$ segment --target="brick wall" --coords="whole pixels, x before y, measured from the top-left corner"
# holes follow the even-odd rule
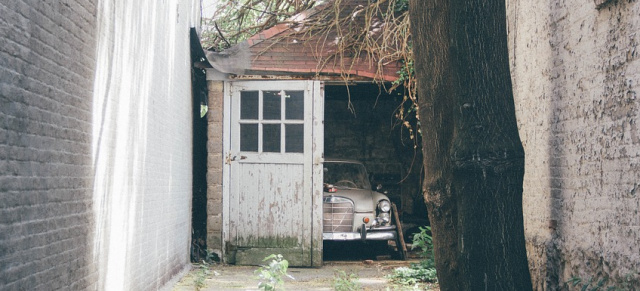
[[[209,110],[207,114],[208,128],[207,157],[207,166],[208,164],[207,176],[207,248],[212,250],[222,258],[222,223],[223,215],[222,210],[223,203],[222,199],[223,195],[222,189],[223,147],[223,114],[224,110],[223,103],[223,82],[210,80],[207,81]]]
[[[100,273],[98,289],[115,290],[153,290],[162,287],[189,264],[191,225],[193,122],[189,38],[190,13],[192,1],[145,1],[101,1],[98,10],[97,66],[93,107],[93,148],[95,171],[94,191],[95,219],[97,228],[94,242]]]
[[[397,137],[393,134],[394,116],[394,111],[400,103],[401,96],[390,96],[379,92],[379,88],[374,85],[361,84],[350,88],[348,94],[346,86],[325,86],[325,115],[324,119],[325,141],[325,158],[333,158],[352,159],[362,161],[367,167],[368,171],[380,174],[393,174],[399,177],[403,175],[404,171],[395,149],[394,143]]]
[[[529,262],[535,289],[540,290],[554,290],[563,286],[570,278],[579,278],[586,282],[592,278],[591,287],[606,279],[605,285],[626,288],[640,285],[640,223],[638,190],[640,181],[640,133],[637,122],[640,115],[637,93],[640,88],[640,62],[639,58],[640,4],[636,1],[602,1],[554,0],[550,1],[511,1],[507,2],[509,29],[510,53],[518,122],[526,153],[526,170],[524,184],[524,212]]]
[[[95,263],[92,258],[93,248],[92,184],[91,135],[92,88],[95,60],[96,1],[3,1],[0,5],[0,135],[0,290],[15,290],[94,289],[97,276]]]

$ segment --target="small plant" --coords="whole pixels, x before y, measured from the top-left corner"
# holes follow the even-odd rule
[[[211,264],[214,263],[217,256],[211,249],[207,249],[205,259],[203,259],[201,263],[195,265],[198,266],[199,270],[197,273],[195,280],[195,284],[196,290],[200,290],[202,288],[206,286],[205,281],[211,273],[210,268]]]
[[[424,227],[419,227],[420,232],[415,234],[413,238],[412,245],[412,249],[419,248],[422,250],[422,256],[427,258],[427,260],[433,261],[433,243],[431,234],[431,229],[428,225]]]
[[[352,273],[348,275],[344,270],[337,270],[333,273],[335,274],[333,285],[334,290],[339,291],[344,291],[361,290],[361,286],[358,280],[359,278],[357,275]]]
[[[388,276],[389,279],[394,282],[401,285],[414,285],[418,283],[431,282],[437,282],[437,276],[435,268],[424,263],[426,261],[421,261],[423,262],[413,264],[409,267],[401,267],[397,268],[390,274]]]
[[[411,267],[403,267],[397,268],[387,277],[392,281],[402,285],[413,285],[424,282],[437,282],[437,275],[435,267],[435,262],[433,256],[433,247],[432,238],[430,234],[431,230],[429,226],[419,228],[420,232],[414,235],[412,245],[412,249],[419,248],[422,250],[422,255],[426,258],[418,263],[411,264]]]
[[[205,283],[206,278],[210,275],[209,266],[207,262],[203,260],[202,263],[198,264],[199,271],[198,272],[195,279],[195,284],[196,290],[199,290],[207,285]]]
[[[277,290],[280,286],[284,284],[283,278],[284,276],[295,279],[287,273],[288,265],[288,261],[280,254],[277,255],[273,254],[263,259],[263,261],[271,260],[268,265],[264,265],[259,268],[255,273],[260,281],[258,284],[258,288],[262,290]]]
[[[219,261],[219,258],[217,254],[211,249],[207,249],[206,252],[205,261],[209,264],[216,263],[214,262]]]

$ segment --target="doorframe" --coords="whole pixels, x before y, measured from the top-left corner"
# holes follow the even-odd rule
[[[222,176],[222,202],[223,206],[222,213],[222,261],[227,263],[228,247],[228,242],[230,238],[229,228],[230,223],[229,219],[230,207],[229,195],[230,175],[230,158],[231,136],[231,81],[224,81],[223,88],[223,148],[222,159],[223,163],[222,168],[223,175]]]
[[[313,136],[316,137],[312,139],[312,175],[313,179],[312,214],[312,241],[311,258],[313,267],[322,267],[323,263],[323,183],[324,143],[324,82],[318,81],[314,81],[313,86],[312,104],[313,108],[312,124]]]
[[[311,146],[312,150],[312,156],[311,169],[304,169],[310,171],[312,178],[312,198],[310,202],[312,208],[311,213],[311,217],[304,219],[310,224],[311,230],[311,249],[310,251],[312,267],[320,267],[324,264],[322,260],[323,254],[322,227],[322,188],[322,165],[324,161],[324,82],[316,80],[312,81],[308,80],[288,80],[285,82],[311,82],[312,114],[311,126],[312,130]],[[263,80],[257,81],[235,80],[233,81],[224,81],[223,88],[223,123],[222,144],[223,148],[222,157],[223,164],[222,185],[222,262],[228,262],[228,254],[229,256],[228,244],[231,238],[230,231],[230,220],[229,216],[230,210],[230,183],[231,139],[232,83],[239,82],[280,82],[278,81],[267,81]],[[305,184],[310,181],[304,181]]]

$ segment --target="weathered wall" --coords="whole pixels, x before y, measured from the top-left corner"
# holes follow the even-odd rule
[[[399,177],[404,174],[401,162],[397,157],[394,145],[393,125],[397,123],[394,119],[394,112],[403,96],[390,96],[383,92],[376,86],[372,84],[363,84],[349,87],[349,92],[346,86],[325,86],[325,158],[338,158],[359,160],[366,164],[368,171],[383,174],[393,174]]]
[[[94,289],[97,277],[96,264],[92,257],[94,226],[92,215],[91,107],[95,59],[96,1],[3,1],[0,5],[0,115],[0,290],[55,290],[62,289],[87,290]]]
[[[222,258],[222,241],[223,203],[222,199],[223,195],[222,183],[223,175],[222,171],[223,165],[223,114],[224,110],[223,103],[223,81],[219,81],[207,80],[208,94],[208,99],[209,110],[207,114],[208,129],[207,154],[207,232],[206,238],[207,248],[212,250]]]
[[[93,106],[93,164],[95,168],[94,195],[95,220],[97,227],[94,240],[95,254],[99,264],[99,289],[114,290],[153,290],[161,287],[189,264],[191,217],[192,165],[192,104],[189,38],[189,28],[192,24],[192,8],[197,2],[189,0],[158,1],[154,0],[130,1],[105,1],[99,1],[98,14],[97,65]]]
[[[601,280],[608,278],[605,285],[622,287],[639,286],[640,266],[640,199],[638,192],[640,177],[640,132],[637,121],[640,116],[637,92],[640,88],[640,62],[639,58],[640,2],[623,0],[615,1],[550,0],[546,1],[507,1],[509,28],[510,53],[518,122],[526,153],[526,171],[524,183],[524,211],[529,261],[535,289],[540,290],[553,290],[563,286],[570,278],[579,278],[586,282],[592,278],[592,288]]]

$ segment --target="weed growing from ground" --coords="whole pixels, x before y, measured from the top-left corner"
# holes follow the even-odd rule
[[[199,290],[207,285],[205,283],[206,278],[210,275],[209,266],[209,264],[204,261],[202,261],[204,262],[197,265],[199,269],[194,283],[195,283],[196,290]]]
[[[207,249],[205,259],[200,263],[196,264],[199,270],[195,279],[195,284],[196,290],[200,290],[202,288],[206,286],[205,281],[210,274],[211,274],[210,267],[214,262],[217,256],[211,249]]]
[[[419,248],[422,250],[422,256],[426,258],[418,263],[414,263],[409,267],[403,267],[397,268],[387,277],[396,284],[405,285],[413,285],[426,282],[437,282],[437,277],[433,255],[433,249],[432,238],[430,234],[431,230],[429,226],[419,228],[420,232],[414,235],[412,245],[412,249]]]
[[[284,284],[283,277],[288,277],[291,279],[295,279],[287,273],[288,265],[288,261],[280,254],[277,255],[273,254],[263,259],[263,261],[271,260],[268,265],[264,265],[259,268],[255,273],[260,281],[258,284],[258,288],[262,290],[277,290],[280,286]]]
[[[343,270],[334,270],[334,277],[333,286],[334,290],[339,291],[344,291],[361,290],[361,286],[358,280],[359,280],[358,275],[352,273],[347,275],[347,273]]]

